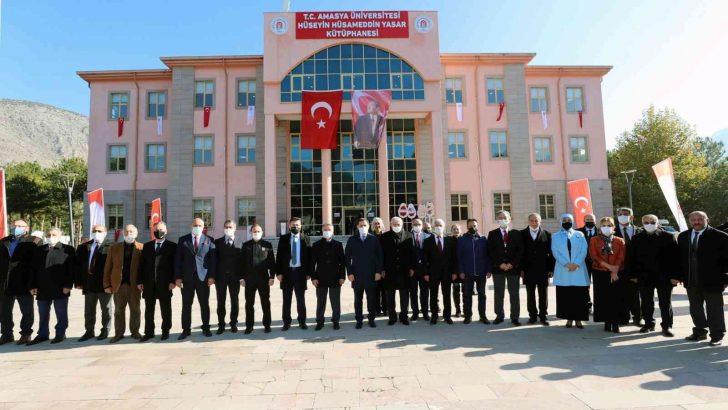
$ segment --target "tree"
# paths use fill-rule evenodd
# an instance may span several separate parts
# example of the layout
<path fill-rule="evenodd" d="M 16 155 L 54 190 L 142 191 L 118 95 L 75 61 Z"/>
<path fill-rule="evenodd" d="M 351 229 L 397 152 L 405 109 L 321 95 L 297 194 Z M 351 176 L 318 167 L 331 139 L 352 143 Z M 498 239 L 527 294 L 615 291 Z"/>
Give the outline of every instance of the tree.
<path fill-rule="evenodd" d="M 728 160 L 723 143 L 706 137 L 697 139 L 696 153 L 703 157 L 709 169 L 709 174 L 708 181 L 700 187 L 698 196 L 702 199 L 702 210 L 708 214 L 712 225 L 719 225 L 728 221 L 728 209 L 725 208 L 728 203 Z"/>

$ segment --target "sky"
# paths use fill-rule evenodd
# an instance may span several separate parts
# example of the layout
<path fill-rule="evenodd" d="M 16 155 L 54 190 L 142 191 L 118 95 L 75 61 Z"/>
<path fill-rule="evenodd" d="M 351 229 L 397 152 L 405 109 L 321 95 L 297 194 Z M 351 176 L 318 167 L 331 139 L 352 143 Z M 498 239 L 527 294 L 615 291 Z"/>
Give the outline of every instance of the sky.
<path fill-rule="evenodd" d="M 610 65 L 615 68 L 602 80 L 607 147 L 613 147 L 617 136 L 632 127 L 649 105 L 672 108 L 696 128 L 699 135 L 720 137 L 728 146 L 728 117 L 721 102 L 728 96 L 728 1 L 689 0 L 527 1 L 435 1 L 369 0 L 365 1 L 325 0 L 291 0 L 291 11 L 330 10 L 435 10 L 439 12 L 440 47 L 442 52 L 537 52 L 532 64 L 553 65 Z M 163 68 L 159 56 L 247 54 L 262 54 L 263 11 L 283 11 L 285 1 L 278 0 L 123 0 L 0 0 L 0 98 L 21 99 L 45 103 L 87 115 L 89 111 L 89 93 L 86 83 L 74 73 L 78 70 L 103 70 Z"/>

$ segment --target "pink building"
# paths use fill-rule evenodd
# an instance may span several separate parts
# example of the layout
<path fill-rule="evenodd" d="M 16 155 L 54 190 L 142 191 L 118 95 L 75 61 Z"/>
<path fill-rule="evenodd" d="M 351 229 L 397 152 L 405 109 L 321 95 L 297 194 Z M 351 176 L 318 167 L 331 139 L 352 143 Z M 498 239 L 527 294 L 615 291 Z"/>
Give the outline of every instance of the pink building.
<path fill-rule="evenodd" d="M 351 221 L 361 216 L 389 218 L 396 215 L 401 204 L 433 204 L 434 215 L 450 223 L 476 217 L 487 230 L 494 226 L 496 210 L 511 210 L 516 226 L 525 226 L 527 213 L 540 212 L 547 227 L 556 228 L 558 215 L 567 210 L 566 181 L 589 177 L 594 210 L 599 216 L 612 214 L 611 187 L 607 171 L 601 80 L 611 67 L 593 66 L 530 66 L 534 54 L 440 54 L 437 13 L 429 11 L 334 13 L 266 13 L 263 56 L 162 57 L 166 69 L 78 72 L 89 84 L 91 94 L 88 190 L 104 188 L 107 221 L 111 230 L 131 222 L 146 230 L 150 201 L 162 197 L 164 217 L 173 235 L 187 233 L 192 216 L 204 217 L 212 235 L 221 236 L 224 220 L 233 219 L 242 227 L 254 220 L 263 225 L 267 237 L 281 232 L 279 222 L 300 215 L 309 231 L 318 232 L 323 222 L 334 222 L 338 234 L 348 234 Z M 337 150 L 300 150 L 301 90 L 345 90 Z M 389 89 L 393 98 L 387 123 L 387 136 L 376 151 L 352 149 L 350 92 L 354 89 Z M 118 116 L 124 117 L 123 135 L 117 138 Z M 205 107 L 210 107 L 209 124 L 204 126 Z"/>

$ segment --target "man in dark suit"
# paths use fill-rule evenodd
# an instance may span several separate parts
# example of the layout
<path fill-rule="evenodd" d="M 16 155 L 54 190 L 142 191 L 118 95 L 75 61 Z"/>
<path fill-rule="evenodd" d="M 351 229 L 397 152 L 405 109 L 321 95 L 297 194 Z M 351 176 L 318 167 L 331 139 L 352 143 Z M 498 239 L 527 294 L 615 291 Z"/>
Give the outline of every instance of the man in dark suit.
<path fill-rule="evenodd" d="M 551 250 L 551 233 L 541 228 L 541 216 L 537 213 L 531 213 L 528 217 L 528 227 L 520 232 L 524 244 L 523 259 L 521 265 L 521 273 L 527 292 L 527 307 L 529 315 L 529 324 L 535 324 L 538 318 L 543 326 L 550 326 L 547 319 L 548 301 L 548 288 L 549 280 L 553 275 L 555 260 Z M 538 308 L 536 301 L 536 291 L 538 291 Z"/>
<path fill-rule="evenodd" d="M 205 337 L 212 337 L 209 324 L 210 313 L 209 304 L 209 287 L 215 283 L 217 258 L 214 240 L 203 233 L 204 221 L 200 218 L 194 218 L 191 227 L 191 233 L 179 238 L 175 259 L 175 285 L 180 287 L 183 299 L 182 324 L 183 332 L 179 335 L 178 340 L 183 340 L 191 335 L 191 311 L 196 293 L 200 307 L 202 324 L 201 328 Z"/>
<path fill-rule="evenodd" d="M 628 309 L 623 320 L 623 324 L 629 323 L 631 312 L 632 322 L 635 326 L 641 327 L 641 307 L 639 289 L 638 285 L 635 280 L 623 280 L 624 299 Z M 615 235 L 624 239 L 628 254 L 629 248 L 633 236 L 637 234 L 639 230 L 633 224 L 633 212 L 631 208 L 623 207 L 617 210 L 617 215 L 618 225 L 615 231 Z M 628 262 L 625 266 L 625 273 L 628 278 L 630 275 Z"/>
<path fill-rule="evenodd" d="M 595 222 L 596 218 L 594 214 L 585 214 L 584 217 L 584 226 L 577 229 L 579 231 L 583 233 L 588 245 L 590 240 L 598 234 L 596 224 Z M 590 256 L 587 254 L 585 261 L 590 280 L 591 280 L 592 276 L 592 262 Z M 589 299 L 589 305 L 590 313 L 592 307 L 591 296 Z"/>
<path fill-rule="evenodd" d="M 410 304 L 413 312 L 411 318 L 412 322 L 418 320 L 420 311 L 422 311 L 424 320 L 430 320 L 429 311 L 429 284 L 425 282 L 422 267 L 423 250 L 425 240 L 431 235 L 423 231 L 423 222 L 418 218 L 414 218 L 411 223 L 412 228 L 411 233 L 413 243 L 416 257 L 416 264 L 415 275 L 411 281 L 410 294 Z"/>
<path fill-rule="evenodd" d="M 387 294 L 386 290 L 384 286 L 384 281 L 380 280 L 377 284 L 377 316 L 387 316 Z M 384 224 L 383 220 L 379 217 L 372 218 L 371 227 L 371 233 L 376 236 L 381 243 L 381 238 L 384 233 Z"/>
<path fill-rule="evenodd" d="M 153 232 L 155 239 L 144 244 L 142 251 L 137 286 L 145 302 L 145 333 L 142 342 L 155 338 L 155 307 L 158 299 L 162 320 L 162 333 L 161 340 L 168 340 L 172 322 L 172 314 L 171 305 L 172 291 L 175 287 L 175 276 L 174 272 L 177 244 L 167 239 L 167 224 L 161 221 L 154 225 Z"/>
<path fill-rule="evenodd" d="M 327 295 L 330 299 L 332 310 L 332 322 L 335 330 L 339 330 L 340 312 L 340 291 L 345 279 L 345 264 L 343 244 L 333 238 L 333 225 L 327 223 L 322 226 L 322 232 L 323 238 L 313 244 L 311 253 L 310 264 L 311 279 L 316 291 L 317 302 L 316 317 L 316 326 L 315 330 L 320 331 L 324 326 Z"/>
<path fill-rule="evenodd" d="M 34 312 L 33 299 L 29 292 L 32 259 L 36 248 L 42 245 L 42 239 L 30 235 L 27 223 L 22 220 L 16 220 L 10 225 L 11 234 L 0 241 L 0 290 L 0 346 L 14 341 L 14 333 L 13 310 L 16 300 L 20 308 L 22 317 L 20 325 L 20 338 L 16 344 L 24 345 L 31 341 L 32 329 L 34 318 Z"/>
<path fill-rule="evenodd" d="M 380 242 L 383 255 L 383 264 L 382 281 L 387 293 L 386 302 L 389 319 L 388 325 L 394 325 L 397 321 L 397 315 L 395 307 L 395 293 L 399 291 L 400 308 L 399 321 L 405 325 L 409 324 L 408 314 L 409 292 L 417 267 L 417 256 L 411 234 L 403 229 L 403 222 L 401 218 L 395 217 L 390 220 L 390 230 L 382 234 Z"/>
<path fill-rule="evenodd" d="M 674 336 L 671 330 L 673 323 L 673 312 L 671 302 L 673 287 L 669 279 L 679 277 L 679 249 L 674 235 L 661 229 L 657 215 L 648 214 L 642 217 L 643 229 L 632 238 L 626 259 L 629 266 L 628 270 L 632 279 L 636 279 L 640 290 L 641 300 L 641 310 L 645 323 L 639 332 L 646 333 L 655 330 L 654 309 L 654 295 L 657 290 L 658 299 L 662 321 L 661 326 L 663 335 L 669 337 Z"/>
<path fill-rule="evenodd" d="M 34 345 L 49 340 L 49 323 L 51 305 L 54 309 L 57 323 L 55 327 L 55 336 L 50 344 L 56 344 L 65 340 L 68 323 L 68 300 L 72 288 L 75 268 L 75 252 L 74 247 L 60 243 L 61 231 L 57 228 L 49 228 L 48 233 L 49 244 L 35 248 L 32 266 L 32 271 L 30 285 L 30 293 L 36 296 L 39 314 L 39 328 L 37 336 L 28 345 Z"/>
<path fill-rule="evenodd" d="M 725 326 L 723 292 L 728 284 L 728 234 L 708 226 L 709 218 L 703 211 L 694 211 L 689 216 L 689 222 L 692 229 L 679 233 L 678 240 L 680 259 L 680 277 L 673 279 L 671 283 L 676 284 L 681 281 L 687 289 L 691 315 L 694 325 L 692 334 L 685 339 L 691 341 L 698 341 L 707 339 L 707 327 L 710 331 L 710 346 L 717 346 L 721 344 L 726 330 Z"/>
<path fill-rule="evenodd" d="M 378 144 L 380 136 L 384 127 L 384 118 L 380 113 L 380 103 L 372 99 L 367 106 L 367 113 L 359 116 L 357 118 L 354 135 L 354 148 L 376 148 Z"/>
<path fill-rule="evenodd" d="M 297 320 L 301 329 L 307 329 L 306 318 L 305 293 L 307 286 L 307 282 L 310 278 L 310 258 L 311 244 L 310 239 L 302 230 L 301 218 L 293 217 L 289 221 L 289 233 L 280 237 L 276 259 L 276 275 L 282 291 L 283 300 L 282 313 L 283 325 L 282 330 L 287 332 L 292 321 L 291 314 L 292 297 L 295 290 L 297 306 Z"/>
<path fill-rule="evenodd" d="M 376 281 L 381 280 L 381 273 L 383 269 L 383 259 L 381 246 L 375 236 L 369 233 L 369 224 L 367 218 L 360 218 L 357 223 L 357 233 L 349 238 L 345 250 L 345 258 L 349 280 L 354 290 L 354 298 L 356 329 L 361 329 L 363 325 L 363 297 L 366 292 L 368 315 L 368 322 L 370 327 L 376 327 L 375 319 L 376 315 Z"/>
<path fill-rule="evenodd" d="M 85 332 L 78 341 L 83 342 L 95 337 L 94 329 L 96 324 L 97 304 L 101 307 L 101 330 L 97 340 L 103 340 L 108 337 L 112 311 L 112 295 L 105 292 L 103 284 L 104 270 L 110 244 L 105 241 L 107 230 L 104 225 L 93 225 L 92 230 L 92 237 L 90 241 L 80 244 L 77 249 L 76 254 L 77 275 L 75 281 L 75 287 L 83 291 L 84 299 Z"/>
<path fill-rule="evenodd" d="M 224 222 L 224 236 L 219 238 L 215 241 L 215 245 L 217 253 L 217 269 L 215 286 L 217 295 L 217 304 L 218 326 L 217 334 L 221 334 L 225 331 L 226 301 L 226 297 L 229 292 L 230 298 L 230 330 L 235 334 L 238 330 L 237 326 L 239 311 L 239 295 L 241 287 L 239 281 L 239 265 L 241 261 L 241 251 L 244 241 L 242 237 L 236 234 L 236 224 L 231 219 Z"/>
<path fill-rule="evenodd" d="M 511 216 L 508 211 L 500 210 L 495 217 L 500 227 L 489 232 L 488 239 L 488 251 L 492 267 L 494 286 L 494 300 L 496 317 L 494 324 L 503 323 L 505 314 L 503 306 L 506 286 L 508 290 L 511 310 L 510 317 L 513 326 L 520 326 L 520 307 L 519 294 L 520 264 L 523 258 L 523 244 L 520 231 L 510 228 Z"/>
<path fill-rule="evenodd" d="M 452 295 L 454 303 L 455 311 L 455 317 L 460 317 L 462 313 L 462 300 L 463 278 L 462 280 L 458 271 L 457 277 L 453 280 L 452 285 Z M 462 230 L 460 224 L 453 224 L 450 229 L 450 237 L 453 238 L 456 245 L 456 252 L 455 257 L 456 263 L 456 267 L 459 271 L 459 265 L 457 259 L 457 243 L 459 239 L 462 235 Z"/>
<path fill-rule="evenodd" d="M 124 229 L 123 235 L 124 239 L 122 243 L 117 243 L 110 246 L 104 269 L 104 291 L 108 294 L 113 294 L 113 298 L 115 309 L 114 317 L 115 335 L 109 342 L 116 343 L 124 338 L 126 323 L 126 307 L 129 306 L 129 328 L 133 339 L 142 340 L 139 332 L 141 323 L 141 313 L 140 306 L 141 294 L 136 286 L 137 282 L 141 253 L 144 244 L 136 241 L 138 230 L 134 225 L 128 224 Z"/>
<path fill-rule="evenodd" d="M 270 333 L 271 327 L 270 288 L 274 285 L 275 261 L 273 248 L 271 243 L 262 239 L 263 233 L 262 227 L 254 223 L 250 228 L 252 239 L 245 242 L 241 250 L 242 258 L 240 265 L 240 285 L 245 287 L 245 305 L 246 315 L 245 319 L 246 325 L 245 334 L 250 334 L 254 327 L 254 312 L 255 294 L 258 293 L 261 300 L 261 305 L 263 312 L 263 323 L 266 333 Z"/>
<path fill-rule="evenodd" d="M 456 256 L 457 240 L 452 237 L 445 237 L 445 222 L 441 219 L 436 219 L 433 224 L 433 234 L 425 240 L 423 251 L 423 262 L 424 280 L 430 284 L 430 310 L 431 316 L 430 325 L 436 325 L 439 311 L 438 294 L 439 288 L 441 287 L 443 298 L 443 318 L 447 324 L 453 324 L 451 317 L 451 284 L 457 277 L 457 265 Z"/>

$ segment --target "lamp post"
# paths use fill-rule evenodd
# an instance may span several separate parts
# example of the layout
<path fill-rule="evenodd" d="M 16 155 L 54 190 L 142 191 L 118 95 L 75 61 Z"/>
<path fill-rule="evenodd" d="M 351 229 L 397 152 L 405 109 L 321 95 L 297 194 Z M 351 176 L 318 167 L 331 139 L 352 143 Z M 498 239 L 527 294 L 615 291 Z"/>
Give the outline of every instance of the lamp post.
<path fill-rule="evenodd" d="M 72 205 L 72 193 L 74 188 L 76 177 L 79 175 L 75 173 L 65 173 L 60 175 L 63 177 L 63 183 L 67 191 L 68 195 L 69 216 L 70 234 L 70 242 L 72 246 L 75 246 L 75 231 L 73 214 Z"/>
<path fill-rule="evenodd" d="M 630 209 L 634 211 L 632 197 L 632 185 L 634 177 L 636 171 L 637 170 L 633 169 L 632 170 L 622 171 L 621 173 L 625 175 L 625 178 L 627 182 L 629 199 L 629 203 Z"/>

